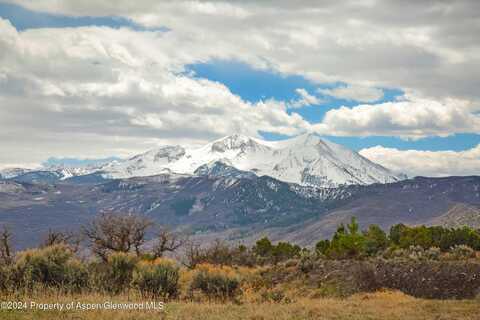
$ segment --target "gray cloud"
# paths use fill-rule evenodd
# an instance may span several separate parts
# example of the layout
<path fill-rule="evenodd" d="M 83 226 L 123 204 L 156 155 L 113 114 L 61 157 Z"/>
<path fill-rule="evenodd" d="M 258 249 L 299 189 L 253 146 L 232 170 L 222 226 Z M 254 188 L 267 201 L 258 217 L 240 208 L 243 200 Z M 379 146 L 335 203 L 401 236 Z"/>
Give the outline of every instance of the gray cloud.
<path fill-rule="evenodd" d="M 122 155 L 147 149 L 161 143 L 198 143 L 235 132 L 239 132 L 255 136 L 259 130 L 290 134 L 298 133 L 310 125 L 296 114 L 288 115 L 285 102 L 269 101 L 252 104 L 231 93 L 224 85 L 203 79 L 196 79 L 178 73 L 184 64 L 193 63 L 196 58 L 187 54 L 179 55 L 174 51 L 176 38 L 167 36 L 158 41 L 159 33 L 140 33 L 129 30 L 116 30 L 107 28 L 37 29 L 19 33 L 6 21 L 0 19 L 0 47 L 4 48 L 0 55 L 0 121 L 2 146 L 10 151 L 1 155 L 0 162 L 7 163 L 40 162 L 50 156 L 103 157 L 110 155 Z"/>
<path fill-rule="evenodd" d="M 259 129 L 290 135 L 309 130 L 335 135 L 390 135 L 413 138 L 435 135 L 444 136 L 459 132 L 479 133 L 480 90 L 480 30 L 478 1 L 246 1 L 72 1 L 38 1 L 18 0 L 13 2 L 36 10 L 73 15 L 114 15 L 125 16 L 143 25 L 169 27 L 169 32 L 137 32 L 127 29 L 114 30 L 107 28 L 39 29 L 19 33 L 6 20 L 0 20 L 0 139 L 7 152 L 0 155 L 0 164 L 39 162 L 50 156 L 102 157 L 112 155 L 124 155 L 151 147 L 159 143 L 198 143 L 234 132 L 256 135 Z M 406 100 L 386 104 L 345 107 L 329 111 L 321 123 L 312 125 L 296 113 L 288 114 L 289 101 L 266 101 L 253 104 L 233 94 L 223 85 L 182 74 L 186 65 L 215 59 L 233 59 L 245 62 L 256 68 L 270 69 L 283 74 L 298 74 L 319 83 L 340 81 L 348 84 L 346 92 L 330 91 L 330 95 L 370 102 L 380 94 L 372 88 L 389 87 L 407 91 Z M 300 93 L 304 105 L 313 101 L 314 96 Z"/>
<path fill-rule="evenodd" d="M 330 89 L 320 89 L 319 92 L 326 95 L 341 99 L 354 101 L 365 102 L 374 102 L 380 100 L 384 95 L 382 89 L 372 87 L 362 86 L 351 85 L 347 86 L 341 86 L 336 88 Z"/>
<path fill-rule="evenodd" d="M 190 41 L 193 48 L 207 46 L 215 50 L 217 55 L 235 57 L 261 67 L 269 67 L 285 73 L 301 74 L 317 81 L 342 81 L 356 85 L 366 84 L 384 87 L 398 87 L 431 97 L 453 97 L 478 100 L 479 96 L 480 44 L 479 2 L 474 0 L 466 1 L 329 1 L 177 1 L 173 2 L 143 1 L 132 2 L 128 1 L 35 1 L 19 0 L 14 2 L 36 9 L 75 15 L 123 15 L 148 26 L 167 26 L 178 36 Z"/>

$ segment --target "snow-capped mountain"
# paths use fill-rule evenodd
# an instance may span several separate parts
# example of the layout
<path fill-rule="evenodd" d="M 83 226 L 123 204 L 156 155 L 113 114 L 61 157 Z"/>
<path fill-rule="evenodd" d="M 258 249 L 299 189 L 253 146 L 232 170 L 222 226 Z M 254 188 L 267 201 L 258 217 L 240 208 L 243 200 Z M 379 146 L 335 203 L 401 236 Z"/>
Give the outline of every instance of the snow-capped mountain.
<path fill-rule="evenodd" d="M 259 176 L 266 175 L 287 182 L 325 187 L 335 187 L 341 185 L 383 183 L 395 182 L 405 178 L 396 175 L 389 170 L 365 158 L 353 151 L 312 134 L 306 134 L 287 140 L 271 142 L 236 134 L 209 143 L 200 148 L 188 149 L 178 146 L 164 146 L 133 157 L 123 162 L 111 162 L 100 169 L 106 177 L 115 178 L 125 178 L 137 176 L 146 176 L 171 172 L 186 174 L 198 174 L 210 169 L 218 162 L 241 171 L 252 172 Z"/>
<path fill-rule="evenodd" d="M 77 167 L 57 165 L 53 165 L 55 166 L 49 166 L 44 168 L 43 170 L 46 171 L 55 173 L 59 178 L 60 180 L 64 180 L 73 177 L 86 175 L 95 172 L 99 171 L 101 168 L 101 166 L 93 165 Z"/>
<path fill-rule="evenodd" d="M 115 160 L 104 164 L 81 167 L 61 166 L 49 167 L 36 171 L 22 171 L 18 169 L 14 172 L 2 172 L 3 178 L 24 177 L 24 181 L 39 179 L 37 172 L 43 172 L 40 178 L 44 179 L 45 172 L 53 173 L 47 179 L 64 180 L 73 177 L 84 176 L 93 174 L 100 175 L 104 178 L 123 178 L 140 177 L 173 173 L 193 175 L 223 175 L 233 177 L 247 177 L 253 174 L 260 176 L 266 175 L 285 182 L 296 183 L 301 185 L 325 187 L 333 187 L 356 184 L 362 185 L 376 183 L 388 183 L 397 181 L 407 178 L 402 175 L 397 175 L 385 168 L 372 162 L 351 150 L 322 138 L 314 134 L 304 134 L 291 139 L 280 141 L 266 141 L 242 135 L 235 134 L 216 140 L 198 148 L 185 148 L 181 146 L 163 146 L 132 157 L 123 161 Z"/>
<path fill-rule="evenodd" d="M 0 170 L 0 178 L 5 179 L 7 179 L 15 177 L 26 173 L 30 171 L 31 171 L 31 169 L 17 168 L 6 168 L 8 169 L 4 169 Z"/>

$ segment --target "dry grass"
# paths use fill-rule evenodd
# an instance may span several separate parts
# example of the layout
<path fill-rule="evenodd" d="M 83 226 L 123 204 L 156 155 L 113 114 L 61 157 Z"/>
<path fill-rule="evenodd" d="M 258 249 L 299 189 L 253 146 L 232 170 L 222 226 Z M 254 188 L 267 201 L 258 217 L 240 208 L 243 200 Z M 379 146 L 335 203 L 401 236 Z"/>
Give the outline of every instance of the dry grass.
<path fill-rule="evenodd" d="M 463 319 L 467 320 L 480 319 L 480 300 L 430 300 L 416 299 L 398 292 L 386 291 L 369 294 L 358 294 L 346 299 L 325 298 L 321 299 L 303 299 L 287 304 L 261 303 L 227 304 L 211 303 L 172 302 L 167 304 L 166 312 L 156 311 L 114 311 L 110 310 L 94 311 L 10 311 L 0 310 L 0 319 L 89 319 L 93 320 L 126 319 L 177 319 L 227 320 L 240 319 L 272 320 L 311 319 L 333 319 L 337 320 L 346 319 L 352 320 L 369 319 L 409 320 L 418 319 L 452 320 Z M 66 303 L 71 301 L 94 302 L 112 301 L 117 302 L 124 302 L 130 300 L 126 297 L 120 298 L 111 298 L 107 296 L 91 295 L 44 297 L 40 296 L 26 299 L 28 301 L 33 300 L 39 302 L 62 302 Z M 130 298 L 134 301 L 139 298 Z"/>

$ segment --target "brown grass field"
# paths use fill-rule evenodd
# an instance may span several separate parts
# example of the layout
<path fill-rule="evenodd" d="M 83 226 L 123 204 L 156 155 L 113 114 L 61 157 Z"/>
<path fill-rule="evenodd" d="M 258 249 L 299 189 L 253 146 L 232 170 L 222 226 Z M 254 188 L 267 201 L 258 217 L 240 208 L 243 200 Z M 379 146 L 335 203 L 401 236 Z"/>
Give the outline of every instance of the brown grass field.
<path fill-rule="evenodd" d="M 427 300 L 414 298 L 395 291 L 384 291 L 370 294 L 365 293 L 354 295 L 346 299 L 334 298 L 327 298 L 313 299 L 303 298 L 290 303 L 245 303 L 241 304 L 229 303 L 224 304 L 220 303 L 174 302 L 167 303 L 164 311 L 147 311 L 103 310 L 85 311 L 77 310 L 73 311 L 11 310 L 0 310 L 0 319 L 87 319 L 91 320 L 128 319 L 183 319 L 222 320 L 239 319 L 274 320 L 307 319 L 344 320 L 383 319 L 394 320 L 433 319 L 437 320 L 480 319 L 480 300 Z M 97 303 L 107 301 L 122 302 L 139 300 L 123 298 L 91 295 L 76 295 L 78 296 L 41 297 L 43 296 L 25 298 L 20 300 L 52 303 L 57 302 L 67 303 L 72 301 L 91 302 Z"/>

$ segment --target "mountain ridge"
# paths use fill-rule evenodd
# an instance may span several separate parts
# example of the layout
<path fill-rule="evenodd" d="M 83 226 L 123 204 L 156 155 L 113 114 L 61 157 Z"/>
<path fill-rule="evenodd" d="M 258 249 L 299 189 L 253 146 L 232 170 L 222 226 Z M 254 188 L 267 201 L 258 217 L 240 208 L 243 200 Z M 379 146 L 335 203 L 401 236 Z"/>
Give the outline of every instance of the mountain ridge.
<path fill-rule="evenodd" d="M 174 173 L 194 175 L 198 173 L 198 169 L 220 161 L 240 171 L 253 173 L 259 176 L 266 175 L 285 182 L 322 187 L 335 187 L 356 184 L 365 185 L 375 183 L 387 183 L 399 181 L 405 179 L 405 175 L 398 175 L 378 164 L 371 161 L 354 151 L 311 133 L 307 133 L 290 139 L 278 141 L 267 141 L 239 134 L 235 134 L 212 141 L 198 148 L 187 148 L 177 145 L 165 145 L 136 155 L 123 161 L 115 160 L 102 165 L 79 168 L 68 167 L 64 168 L 58 166 L 42 169 L 42 171 L 52 171 L 61 181 L 76 176 L 80 176 L 98 173 L 108 179 L 150 176 L 165 173 Z M 18 171 L 20 176 L 31 173 Z M 10 173 L 9 178 L 16 178 Z"/>
<path fill-rule="evenodd" d="M 267 235 L 277 242 L 286 240 L 305 245 L 311 245 L 323 237 L 330 237 L 339 223 L 347 223 L 352 216 L 357 217 L 362 229 L 374 222 L 386 230 L 393 224 L 402 223 L 412 225 L 425 224 L 429 225 L 458 223 L 475 226 L 480 205 L 480 177 L 415 178 L 387 184 L 352 185 L 335 188 L 323 188 L 287 183 L 270 177 L 244 173 L 220 163 L 214 163 L 199 175 L 185 175 L 170 173 L 153 176 L 106 180 L 84 179 L 79 176 L 51 183 L 36 184 L 11 180 L 0 180 L 0 207 L 1 223 L 12 227 L 13 231 L 23 236 L 15 240 L 23 248 L 37 242 L 49 229 L 60 230 L 77 230 L 100 213 L 105 212 L 129 214 L 144 214 L 160 224 L 190 235 L 200 241 L 208 241 L 219 238 L 234 242 L 250 242 Z M 228 174 L 219 171 L 227 170 Z"/>

